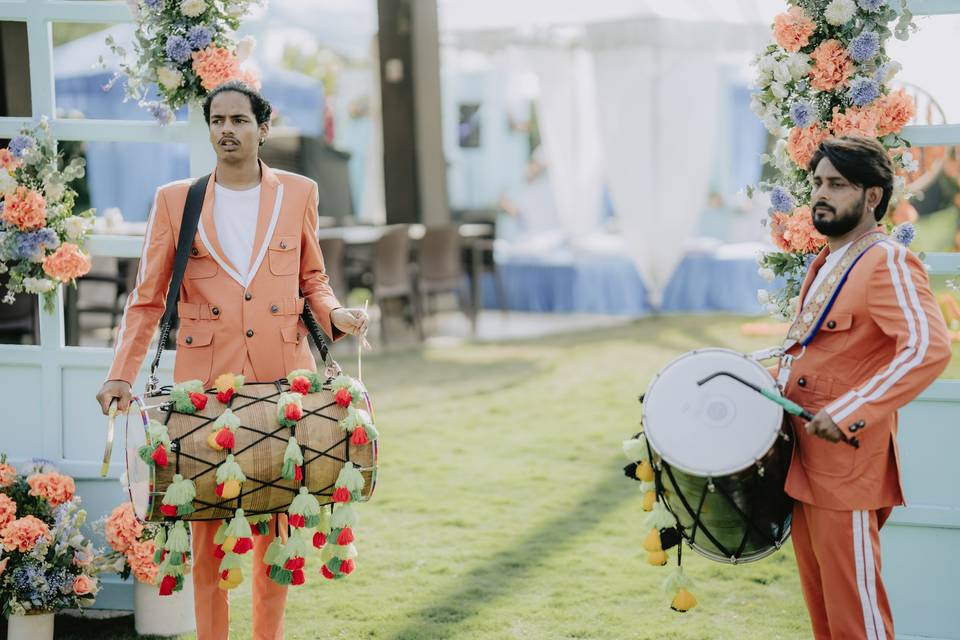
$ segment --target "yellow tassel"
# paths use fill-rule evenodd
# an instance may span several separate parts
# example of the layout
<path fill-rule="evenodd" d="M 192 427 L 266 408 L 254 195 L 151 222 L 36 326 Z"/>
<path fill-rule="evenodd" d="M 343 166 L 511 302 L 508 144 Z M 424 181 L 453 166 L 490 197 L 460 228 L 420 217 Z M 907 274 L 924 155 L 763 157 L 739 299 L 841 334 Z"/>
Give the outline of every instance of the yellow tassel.
<path fill-rule="evenodd" d="M 680 588 L 676 593 L 671 603 L 671 608 L 676 611 L 681 612 L 685 612 L 696 607 L 698 603 L 696 598 L 685 588 Z"/>
<path fill-rule="evenodd" d="M 208 446 L 214 450 L 218 451 L 222 451 L 224 449 L 218 445 L 215 440 L 216 433 L 215 432 L 208 434 L 207 442 Z"/>
<path fill-rule="evenodd" d="M 240 568 L 229 569 L 227 579 L 225 580 L 221 578 L 218 583 L 218 587 L 222 590 L 230 590 L 235 588 L 243 582 L 243 575 Z"/>
<path fill-rule="evenodd" d="M 232 552 L 237 542 L 237 538 L 233 537 L 227 537 L 224 542 L 222 546 L 222 550 L 227 553 Z"/>
<path fill-rule="evenodd" d="M 235 480 L 227 480 L 224 484 L 222 494 L 222 498 L 225 500 L 236 498 L 240 494 L 241 488 L 241 483 Z"/>
<path fill-rule="evenodd" d="M 647 551 L 653 553 L 653 552 L 662 551 L 662 544 L 659 531 L 656 529 L 651 529 L 651 530 L 646 537 L 643 543 L 643 548 Z"/>
<path fill-rule="evenodd" d="M 639 463 L 638 462 L 635 473 L 635 477 L 639 480 L 645 482 L 652 482 L 655 478 L 653 467 L 648 461 L 643 461 Z"/>
<path fill-rule="evenodd" d="M 649 491 L 644 494 L 642 504 L 642 509 L 646 512 L 651 512 L 656 501 L 657 496 L 655 491 Z"/>
<path fill-rule="evenodd" d="M 656 566 L 663 566 L 667 564 L 668 560 L 667 552 L 661 550 L 659 551 L 654 551 L 649 553 L 647 559 L 649 565 Z"/>

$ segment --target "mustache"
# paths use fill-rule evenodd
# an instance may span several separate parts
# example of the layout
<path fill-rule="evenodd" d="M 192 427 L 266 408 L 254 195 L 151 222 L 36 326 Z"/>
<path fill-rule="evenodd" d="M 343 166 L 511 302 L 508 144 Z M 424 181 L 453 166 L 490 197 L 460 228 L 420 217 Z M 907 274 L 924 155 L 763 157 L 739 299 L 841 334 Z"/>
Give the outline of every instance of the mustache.
<path fill-rule="evenodd" d="M 831 206 L 823 201 L 818 201 L 813 208 L 814 211 L 819 208 L 826 209 L 832 213 L 836 214 L 836 209 Z"/>

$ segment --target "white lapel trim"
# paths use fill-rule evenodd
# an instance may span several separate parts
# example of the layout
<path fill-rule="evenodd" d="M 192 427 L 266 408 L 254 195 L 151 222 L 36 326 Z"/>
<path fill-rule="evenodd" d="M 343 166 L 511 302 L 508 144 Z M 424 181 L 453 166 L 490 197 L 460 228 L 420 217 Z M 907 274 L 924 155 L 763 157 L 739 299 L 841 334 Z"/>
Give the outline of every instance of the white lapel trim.
<path fill-rule="evenodd" d="M 204 227 L 202 219 L 198 226 L 199 233 L 201 240 L 206 247 L 209 253 L 224 271 L 245 288 L 246 284 L 244 280 L 237 271 L 226 263 L 221 256 L 217 253 L 209 240 Z"/>
<path fill-rule="evenodd" d="M 262 263 L 269 245 L 273 236 L 278 219 L 282 204 L 283 193 L 284 185 L 278 183 L 274 207 L 271 219 L 264 238 L 259 249 L 256 260 L 251 266 L 248 272 L 244 287 L 248 287 L 257 273 Z"/>

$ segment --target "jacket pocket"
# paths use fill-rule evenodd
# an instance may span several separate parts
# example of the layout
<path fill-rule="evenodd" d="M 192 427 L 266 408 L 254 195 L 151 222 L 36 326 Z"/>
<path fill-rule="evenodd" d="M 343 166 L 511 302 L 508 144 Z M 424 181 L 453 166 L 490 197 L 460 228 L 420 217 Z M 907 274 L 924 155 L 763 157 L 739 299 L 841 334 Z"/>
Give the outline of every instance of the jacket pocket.
<path fill-rule="evenodd" d="M 296 236 L 278 236 L 271 241 L 268 250 L 268 255 L 269 267 L 272 274 L 277 275 L 289 275 L 298 273 L 299 269 L 299 238 Z"/>
<path fill-rule="evenodd" d="M 207 327 L 189 326 L 181 326 L 178 332 L 174 371 L 174 378 L 177 383 L 185 380 L 196 379 L 203 381 L 204 385 L 208 385 L 211 375 L 213 352 L 213 330 Z"/>
<path fill-rule="evenodd" d="M 190 279 L 207 278 L 215 276 L 219 270 L 219 266 L 206 248 L 202 242 L 195 242 L 190 252 L 187 265 L 185 272 L 185 278 Z"/>
<path fill-rule="evenodd" d="M 290 326 L 281 327 L 280 330 L 282 341 L 282 354 L 284 366 L 284 376 L 295 369 L 302 368 L 309 368 L 309 350 L 304 342 L 305 332 L 300 329 L 299 325 L 295 324 Z"/>
<path fill-rule="evenodd" d="M 849 313 L 836 313 L 830 312 L 824 320 L 814 340 L 817 348 L 832 352 L 839 352 L 845 349 L 849 340 L 853 323 L 853 315 Z"/>

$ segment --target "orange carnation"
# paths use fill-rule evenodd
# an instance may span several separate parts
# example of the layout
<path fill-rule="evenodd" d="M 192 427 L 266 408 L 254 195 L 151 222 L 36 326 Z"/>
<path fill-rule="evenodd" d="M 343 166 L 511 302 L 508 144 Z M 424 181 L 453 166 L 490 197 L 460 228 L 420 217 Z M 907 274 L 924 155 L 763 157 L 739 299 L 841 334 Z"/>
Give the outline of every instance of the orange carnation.
<path fill-rule="evenodd" d="M 29 515 L 18 519 L 7 525 L 0 533 L 5 550 L 9 552 L 16 550 L 22 553 L 31 551 L 41 538 L 51 541 L 52 536 L 47 525 L 41 520 L 33 516 Z"/>
<path fill-rule="evenodd" d="M 826 244 L 826 238 L 815 229 L 813 225 L 810 208 L 806 206 L 796 208 L 792 214 L 774 213 L 772 217 L 771 228 L 771 239 L 781 251 L 807 253 L 816 253 Z"/>
<path fill-rule="evenodd" d="M 815 22 L 807 16 L 800 7 L 792 7 L 788 12 L 779 14 L 774 18 L 773 29 L 774 38 L 778 45 L 790 52 L 797 52 L 809 43 L 809 39 L 815 30 Z"/>
<path fill-rule="evenodd" d="M 16 480 L 17 474 L 16 469 L 8 463 L 0 462 L 0 488 L 10 487 Z"/>
<path fill-rule="evenodd" d="M 76 490 L 74 480 L 69 476 L 54 472 L 33 474 L 27 478 L 27 482 L 30 487 L 30 495 L 43 498 L 52 506 L 56 507 L 72 499 Z"/>
<path fill-rule="evenodd" d="M 200 51 L 192 53 L 192 68 L 200 78 L 203 88 L 209 91 L 223 83 L 240 75 L 239 62 L 235 55 L 227 49 L 212 45 Z"/>
<path fill-rule="evenodd" d="M 137 518 L 134 512 L 133 505 L 129 502 L 125 502 L 115 508 L 108 517 L 105 524 L 105 535 L 112 549 L 124 554 L 139 538 L 143 531 L 143 526 Z"/>
<path fill-rule="evenodd" d="M 3 212 L 3 218 L 8 224 L 16 226 L 21 231 L 40 228 L 44 226 L 46 222 L 45 200 L 41 194 L 25 187 L 21 186 L 16 188 L 15 193 L 7 195 Z"/>
<path fill-rule="evenodd" d="M 790 131 L 787 142 L 787 150 L 790 157 L 798 166 L 805 169 L 821 142 L 829 136 L 829 132 L 816 123 L 804 128 L 796 127 Z"/>
<path fill-rule="evenodd" d="M 840 113 L 839 107 L 834 107 L 830 127 L 834 135 L 840 137 L 850 135 L 860 135 L 866 137 L 876 137 L 879 119 L 878 115 L 874 109 L 866 108 L 849 107 L 844 113 Z"/>
<path fill-rule="evenodd" d="M 816 89 L 823 91 L 828 91 L 844 85 L 852 74 L 854 66 L 845 49 L 839 41 L 832 39 L 822 42 L 810 55 L 813 64 L 810 72 L 811 86 Z"/>
<path fill-rule="evenodd" d="M 881 137 L 889 134 L 898 132 L 913 119 L 916 113 L 916 106 L 913 99 L 903 88 L 897 91 L 881 97 L 875 101 L 874 111 L 878 120 L 877 135 Z"/>
<path fill-rule="evenodd" d="M 135 578 L 140 581 L 147 584 L 154 584 L 159 570 L 158 566 L 154 563 L 153 558 L 155 550 L 154 542 L 150 540 L 144 541 L 135 541 L 126 552 L 126 557 Z"/>
<path fill-rule="evenodd" d="M 83 253 L 75 243 L 62 243 L 55 251 L 43 260 L 43 271 L 52 278 L 64 282 L 68 282 L 89 272 L 91 265 L 90 257 Z"/>
<path fill-rule="evenodd" d="M 21 161 L 14 156 L 7 148 L 0 149 L 0 167 L 1 167 L 11 173 L 21 165 Z"/>
<path fill-rule="evenodd" d="M 0 530 L 2 530 L 11 522 L 16 518 L 17 505 L 15 501 L 4 494 L 0 494 Z"/>

